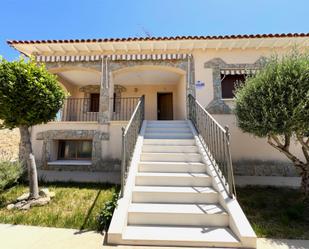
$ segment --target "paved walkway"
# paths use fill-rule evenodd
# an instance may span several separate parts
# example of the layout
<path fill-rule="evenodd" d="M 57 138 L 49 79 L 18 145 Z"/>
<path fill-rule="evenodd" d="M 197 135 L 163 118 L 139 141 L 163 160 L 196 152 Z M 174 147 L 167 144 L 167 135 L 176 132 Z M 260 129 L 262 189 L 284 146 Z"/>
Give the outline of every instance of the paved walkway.
<path fill-rule="evenodd" d="M 0 248 L 3 249 L 142 249 L 156 249 L 156 247 L 151 247 L 111 246 L 103 245 L 105 237 L 98 233 L 92 231 L 86 232 L 82 232 L 72 229 L 52 228 L 38 227 L 32 226 L 12 225 L 0 224 Z M 258 239 L 258 249 L 267 249 L 271 248 L 278 249 L 309 249 L 309 241 L 299 240 L 282 240 L 262 239 Z M 160 249 L 168 249 L 166 248 L 160 247 Z"/>

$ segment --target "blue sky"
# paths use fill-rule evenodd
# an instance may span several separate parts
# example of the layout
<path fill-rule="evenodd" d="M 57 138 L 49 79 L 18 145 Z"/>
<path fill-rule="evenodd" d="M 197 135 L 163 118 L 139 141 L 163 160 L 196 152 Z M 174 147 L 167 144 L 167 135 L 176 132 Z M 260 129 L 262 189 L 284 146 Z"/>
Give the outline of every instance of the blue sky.
<path fill-rule="evenodd" d="M 0 7 L 1 12 L 0 31 L 0 55 L 7 59 L 11 60 L 18 57 L 18 53 L 6 44 L 7 39 L 57 39 L 121 37 L 144 36 L 148 33 L 153 36 L 198 35 L 250 34 L 267 33 L 309 32 L 309 0 L 303 0 L 108 0 L 1 0 Z"/>

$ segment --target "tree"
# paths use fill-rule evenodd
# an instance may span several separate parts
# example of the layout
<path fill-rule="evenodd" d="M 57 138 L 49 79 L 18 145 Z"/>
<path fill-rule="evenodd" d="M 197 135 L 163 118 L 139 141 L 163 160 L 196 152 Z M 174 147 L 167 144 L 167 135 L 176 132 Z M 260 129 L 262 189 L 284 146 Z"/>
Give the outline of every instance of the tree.
<path fill-rule="evenodd" d="M 58 111 L 63 105 L 65 94 L 58 83 L 56 77 L 48 72 L 44 65 L 39 65 L 32 59 L 26 61 L 22 58 L 18 61 L 9 62 L 4 59 L 0 59 L 0 120 L 4 121 L 0 124 L 5 128 L 11 129 L 18 127 L 20 131 L 21 139 L 21 152 L 24 156 L 25 160 L 24 164 L 27 168 L 29 180 L 30 195 L 29 199 L 39 199 L 37 173 L 36 166 L 31 143 L 29 128 L 34 125 L 45 123 L 54 119 Z"/>
<path fill-rule="evenodd" d="M 242 131 L 253 134 L 258 137 L 267 137 L 267 142 L 273 147 L 285 155 L 294 165 L 302 177 L 301 188 L 307 198 L 309 195 L 309 96 L 309 53 L 300 53 L 296 50 L 281 57 L 273 56 L 266 61 L 265 67 L 255 75 L 247 78 L 244 84 L 239 85 L 236 89 L 236 100 L 235 113 L 237 118 L 238 124 Z M 303 156 L 298 156 L 290 150 L 290 145 L 292 141 L 301 146 Z"/>

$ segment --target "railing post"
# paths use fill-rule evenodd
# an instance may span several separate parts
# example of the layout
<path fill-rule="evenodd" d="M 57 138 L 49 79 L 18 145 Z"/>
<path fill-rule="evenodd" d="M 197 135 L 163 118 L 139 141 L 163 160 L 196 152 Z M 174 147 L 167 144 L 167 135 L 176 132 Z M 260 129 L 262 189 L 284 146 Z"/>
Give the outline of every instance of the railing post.
<path fill-rule="evenodd" d="M 232 161 L 230 149 L 230 132 L 228 126 L 225 126 L 225 131 L 226 137 L 227 143 L 226 141 L 227 149 L 227 162 L 228 178 L 229 192 L 231 197 L 233 197 L 234 194 L 236 198 L 236 192 L 234 179 L 233 172 Z"/>
<path fill-rule="evenodd" d="M 124 193 L 125 182 L 126 160 L 126 156 L 125 139 L 125 129 L 126 128 L 122 127 L 122 149 L 121 170 L 121 188 L 120 197 L 123 197 Z"/>
<path fill-rule="evenodd" d="M 195 107 L 194 98 L 190 93 L 188 96 L 188 105 L 189 105 L 188 109 L 189 113 L 188 112 L 188 117 L 193 123 L 195 127 L 196 125 L 196 112 Z"/>
<path fill-rule="evenodd" d="M 144 120 L 145 110 L 145 95 L 142 95 L 141 99 L 142 109 L 142 113 L 141 120 Z"/>

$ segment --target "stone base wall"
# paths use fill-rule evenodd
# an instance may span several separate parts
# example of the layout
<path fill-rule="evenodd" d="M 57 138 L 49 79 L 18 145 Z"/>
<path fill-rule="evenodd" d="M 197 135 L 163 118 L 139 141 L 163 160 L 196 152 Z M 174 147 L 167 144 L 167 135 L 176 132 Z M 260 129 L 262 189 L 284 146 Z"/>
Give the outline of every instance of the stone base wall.
<path fill-rule="evenodd" d="M 36 140 L 43 140 L 43 145 L 41 159 L 37 159 L 38 164 L 39 168 L 50 170 L 62 170 L 60 169 L 68 170 L 101 171 L 118 171 L 120 168 L 120 163 L 116 160 L 105 158 L 103 158 L 102 153 L 102 142 L 109 139 L 109 133 L 98 130 L 72 130 L 67 129 L 63 130 L 49 130 L 42 132 L 36 133 Z M 69 166 L 65 165 L 53 166 L 49 166 L 47 162 L 57 160 L 58 140 L 62 140 L 64 139 L 87 139 L 92 140 L 92 164 L 88 166 L 82 165 L 77 165 Z"/>
<path fill-rule="evenodd" d="M 239 161 L 233 162 L 234 174 L 238 176 L 284 176 L 288 177 L 295 176 L 299 176 L 299 175 L 292 163 L 277 161 L 271 161 L 251 160 L 241 160 L 243 161 Z"/>
<path fill-rule="evenodd" d="M 44 167 L 44 170 L 59 171 L 77 171 L 96 172 L 119 172 L 120 175 L 121 161 L 117 159 L 101 159 L 100 161 L 95 164 L 89 165 L 48 165 Z"/>

